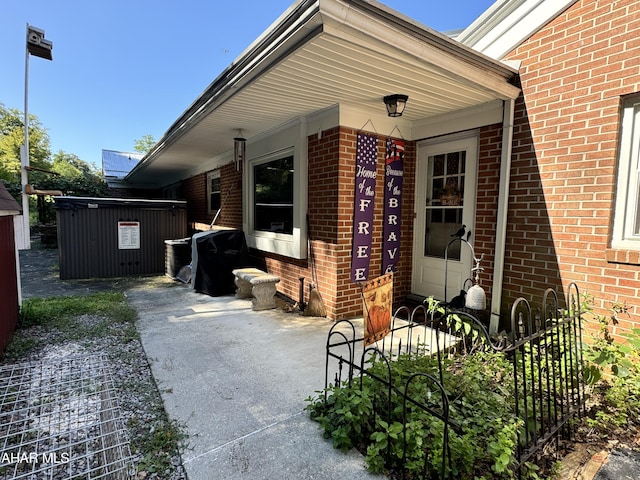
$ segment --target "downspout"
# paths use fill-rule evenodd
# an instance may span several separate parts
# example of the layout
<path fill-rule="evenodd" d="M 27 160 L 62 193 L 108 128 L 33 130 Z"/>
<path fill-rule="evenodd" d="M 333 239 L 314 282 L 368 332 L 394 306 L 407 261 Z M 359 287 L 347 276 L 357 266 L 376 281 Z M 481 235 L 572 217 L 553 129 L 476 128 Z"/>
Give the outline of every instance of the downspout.
<path fill-rule="evenodd" d="M 502 288 L 504 273 L 508 206 L 511 164 L 515 103 L 515 99 L 509 99 L 504 102 L 503 119 L 503 130 L 499 193 L 496 230 L 495 259 L 494 274 L 491 297 L 491 314 L 489 331 L 492 335 L 498 331 L 502 298 Z"/>

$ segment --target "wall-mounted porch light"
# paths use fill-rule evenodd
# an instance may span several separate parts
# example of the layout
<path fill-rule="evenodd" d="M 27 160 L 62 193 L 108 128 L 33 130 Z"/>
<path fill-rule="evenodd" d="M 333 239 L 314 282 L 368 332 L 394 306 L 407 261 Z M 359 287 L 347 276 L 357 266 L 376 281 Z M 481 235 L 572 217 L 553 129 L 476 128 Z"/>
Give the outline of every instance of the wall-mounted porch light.
<path fill-rule="evenodd" d="M 388 116 L 393 117 L 398 117 L 402 116 L 404 110 L 408 99 L 408 95 L 398 94 L 390 95 L 384 97 L 384 101 L 387 110 Z"/>
<path fill-rule="evenodd" d="M 234 138 L 234 161 L 236 165 L 236 170 L 240 172 L 240 165 L 242 165 L 245 159 L 246 149 L 246 139 L 242 135 L 242 130 L 238 130 L 238 136 Z"/>

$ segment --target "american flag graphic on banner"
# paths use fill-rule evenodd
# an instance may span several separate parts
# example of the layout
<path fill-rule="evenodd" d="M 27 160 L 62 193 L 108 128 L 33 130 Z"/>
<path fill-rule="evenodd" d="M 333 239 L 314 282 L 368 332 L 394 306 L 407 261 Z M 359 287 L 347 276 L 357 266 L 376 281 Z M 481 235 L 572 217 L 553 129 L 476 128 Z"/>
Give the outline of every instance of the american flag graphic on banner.
<path fill-rule="evenodd" d="M 405 146 L 403 141 L 389 138 L 386 143 L 385 160 L 385 164 L 388 165 L 395 161 L 400 161 L 401 163 L 404 158 L 404 154 Z"/>
<path fill-rule="evenodd" d="M 355 282 L 360 282 L 368 280 L 371 251 L 375 200 L 377 147 L 378 138 L 376 136 L 360 133 L 357 138 L 354 208 L 352 263 L 351 279 Z"/>
<path fill-rule="evenodd" d="M 385 160 L 384 217 L 383 236 L 383 253 L 382 274 L 396 272 L 400 254 L 401 219 L 402 197 L 403 179 L 404 141 L 389 138 L 386 143 Z"/>

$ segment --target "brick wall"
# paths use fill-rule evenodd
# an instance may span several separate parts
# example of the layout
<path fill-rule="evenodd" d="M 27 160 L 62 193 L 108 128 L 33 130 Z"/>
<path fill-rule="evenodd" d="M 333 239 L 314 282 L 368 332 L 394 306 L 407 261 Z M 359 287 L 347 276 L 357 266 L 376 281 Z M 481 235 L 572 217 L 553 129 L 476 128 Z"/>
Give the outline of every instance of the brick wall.
<path fill-rule="evenodd" d="M 328 317 L 334 319 L 351 318 L 362 315 L 362 298 L 358 287 L 350 278 L 351 265 L 354 191 L 357 131 L 349 128 L 338 127 L 323 131 L 319 139 L 317 134 L 308 137 L 309 158 L 308 173 L 309 178 L 308 203 L 311 243 L 318 289 L 324 301 Z M 477 218 L 473 241 L 477 255 L 484 254 L 482 283 L 489 292 L 493 274 L 497 202 L 502 135 L 501 125 L 482 128 L 479 153 Z M 405 152 L 401 228 L 401 250 L 394 282 L 394 302 L 401 304 L 411 289 L 416 153 L 414 142 L 405 142 Z M 310 259 L 297 260 L 263 252 L 255 252 L 269 272 L 279 276 L 278 291 L 295 300 L 299 299 L 300 277 L 305 279 L 304 301 L 308 301 L 309 285 L 315 280 Z M 378 161 L 372 247 L 370 262 L 370 279 L 381 274 L 383 233 L 384 193 L 384 157 L 386 137 L 378 135 Z M 241 172 L 236 172 L 233 164 L 221 169 L 221 187 L 223 200 L 231 188 L 217 224 L 234 228 L 242 228 Z M 209 224 L 212 217 L 207 211 L 206 174 L 201 174 L 182 182 L 183 194 L 189 205 L 189 221 Z"/>
<path fill-rule="evenodd" d="M 477 258 L 482 257 L 481 265 L 484 269 L 480 276 L 480 282 L 484 289 L 487 296 L 487 305 L 491 305 L 491 288 L 494 276 L 495 249 L 499 187 L 500 183 L 500 164 L 502 148 L 502 124 L 481 128 L 480 135 L 478 162 L 477 196 L 475 228 L 471 242 L 474 248 L 474 252 Z"/>
<path fill-rule="evenodd" d="M 335 253 L 340 219 L 337 213 L 338 205 L 336 163 L 340 153 L 339 136 L 338 129 L 332 129 L 322 133 L 321 138 L 316 135 L 308 137 L 308 175 L 309 181 L 308 198 L 309 230 L 311 250 L 315 264 L 316 287 L 321 295 L 329 318 L 336 318 L 337 305 L 335 299 L 336 286 Z M 263 253 L 268 271 L 279 276 L 281 280 L 277 290 L 294 300 L 300 300 L 300 277 L 304 278 L 305 287 L 303 300 L 307 302 L 309 298 L 309 288 L 314 281 L 314 275 L 310 255 L 305 260 L 295 260 L 268 253 Z"/>
<path fill-rule="evenodd" d="M 322 132 L 322 136 L 313 135 L 308 138 L 309 156 L 308 172 L 309 176 L 308 205 L 312 251 L 315 264 L 318 290 L 323 299 L 329 318 L 336 319 L 350 318 L 362 315 L 362 300 L 358 286 L 350 280 L 356 146 L 357 132 L 352 129 L 338 127 Z M 411 276 L 411 260 L 415 159 L 415 146 L 407 141 L 406 149 L 405 174 L 403 187 L 402 250 L 394 285 L 394 299 L 401 302 L 410 290 Z M 307 287 L 314 277 L 309 260 L 298 261 L 267 254 L 265 260 L 269 271 L 282 277 L 277 289 L 294 299 L 298 300 L 299 278 L 304 276 Z M 376 194 L 371 262 L 371 278 L 381 274 L 383 221 L 384 175 L 384 137 L 378 137 L 378 180 L 376 184 Z M 305 301 L 308 300 L 308 288 L 305 288 Z"/>
<path fill-rule="evenodd" d="M 109 197 L 115 198 L 134 199 L 162 199 L 162 189 L 144 189 L 122 188 L 109 188 Z"/>
<path fill-rule="evenodd" d="M 339 209 L 338 214 L 339 222 L 336 266 L 339 273 L 336 284 L 339 307 L 336 313 L 338 318 L 347 318 L 362 314 L 362 298 L 358 287 L 350 280 L 353 225 L 354 186 L 355 176 L 357 131 L 346 128 L 340 128 L 340 157 L 338 163 L 338 187 Z M 403 301 L 405 296 L 410 292 L 412 256 L 412 234 L 414 203 L 415 175 L 415 145 L 406 141 L 403 184 L 401 230 L 401 250 L 394 281 L 394 301 L 398 303 Z M 375 199 L 374 220 L 372 231 L 373 238 L 370 261 L 370 279 L 381 274 L 382 256 L 384 201 L 384 171 L 385 137 L 378 135 L 378 163 Z"/>
<path fill-rule="evenodd" d="M 508 56 L 512 60 L 522 60 L 521 79 L 523 95 L 517 103 L 504 290 L 504 301 L 508 303 L 520 295 L 539 298 L 545 285 L 556 286 L 563 291 L 571 280 L 596 297 L 597 312 L 604 315 L 614 303 L 628 303 L 630 316 L 620 316 L 620 329 L 639 326 L 637 299 L 640 292 L 640 268 L 636 252 L 613 252 L 609 248 L 615 185 L 621 97 L 640 91 L 640 3 L 636 0 L 601 1 L 581 0 L 560 15 Z"/>
<path fill-rule="evenodd" d="M 180 191 L 180 197 L 187 201 L 188 210 L 187 211 L 187 220 L 190 225 L 193 222 L 209 223 L 212 221 L 208 212 L 206 183 L 206 172 L 183 180 Z"/>
<path fill-rule="evenodd" d="M 234 163 L 220 167 L 221 195 L 221 211 L 215 225 L 238 229 L 242 229 L 242 170 L 237 171 Z M 208 212 L 207 177 L 209 171 L 186 179 L 182 182 L 180 194 L 181 198 L 187 201 L 188 207 L 188 224 L 197 223 L 205 225 L 210 225 L 215 216 L 216 212 Z"/>
<path fill-rule="evenodd" d="M 215 225 L 219 225 L 237 229 L 242 229 L 242 168 L 238 171 L 234 162 L 220 168 L 221 190 L 221 211 Z M 209 221 L 209 224 L 216 214 L 213 211 L 213 215 Z"/>

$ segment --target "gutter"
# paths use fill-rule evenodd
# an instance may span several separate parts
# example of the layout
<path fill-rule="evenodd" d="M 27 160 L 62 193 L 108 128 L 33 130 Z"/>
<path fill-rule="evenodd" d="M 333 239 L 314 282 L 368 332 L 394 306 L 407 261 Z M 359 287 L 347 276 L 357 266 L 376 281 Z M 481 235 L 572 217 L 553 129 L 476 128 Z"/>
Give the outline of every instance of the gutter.
<path fill-rule="evenodd" d="M 130 180 L 137 177 L 172 145 L 200 121 L 285 58 L 290 53 L 327 29 L 332 29 L 337 32 L 341 29 L 354 29 L 358 32 L 373 35 L 372 24 L 386 26 L 391 25 L 403 33 L 400 37 L 413 39 L 413 55 L 420 59 L 425 47 L 440 54 L 439 60 L 446 61 L 447 56 L 474 68 L 486 83 L 485 87 L 500 98 L 507 98 L 514 95 L 510 80 L 517 74 L 516 70 L 447 37 L 409 18 L 394 11 L 374 0 L 299 0 L 285 12 L 227 68 L 218 76 L 169 128 L 155 146 L 124 178 Z M 469 71 L 451 70 L 452 75 L 457 74 L 461 80 L 469 78 Z M 398 38 L 383 40 L 393 45 Z"/>
<path fill-rule="evenodd" d="M 455 38 L 460 42 L 493 58 L 502 59 L 555 18 L 576 3 L 578 0 L 498 0 L 460 34 Z"/>
<path fill-rule="evenodd" d="M 513 133 L 514 127 L 515 99 L 510 99 L 504 101 L 503 120 L 503 132 L 499 190 L 496 232 L 496 241 L 494 253 L 495 262 L 491 298 L 491 313 L 489 329 L 490 334 L 497 333 L 500 319 L 505 258 L 507 221 L 511 165 Z"/>
<path fill-rule="evenodd" d="M 375 0 L 345 0 L 346 3 L 373 17 L 377 20 L 387 24 L 393 24 L 407 34 L 439 50 L 446 50 L 448 54 L 484 71 L 507 79 L 517 74 L 517 70 L 493 57 L 474 49 L 457 38 L 453 39 L 447 34 L 433 29 Z M 514 0 L 501 0 L 508 3 Z"/>
<path fill-rule="evenodd" d="M 319 0 L 299 0 L 286 11 L 259 37 L 226 68 L 183 113 L 169 128 L 153 148 L 129 173 L 124 179 L 129 179 L 145 168 L 167 147 L 175 142 L 204 116 L 231 97 L 256 78 L 265 70 L 277 63 L 293 49 L 322 31 L 322 24 L 314 25 L 312 20 L 320 12 Z M 293 47 L 287 47 L 287 43 L 294 37 L 299 37 Z M 273 57 L 283 45 L 288 48 Z"/>

